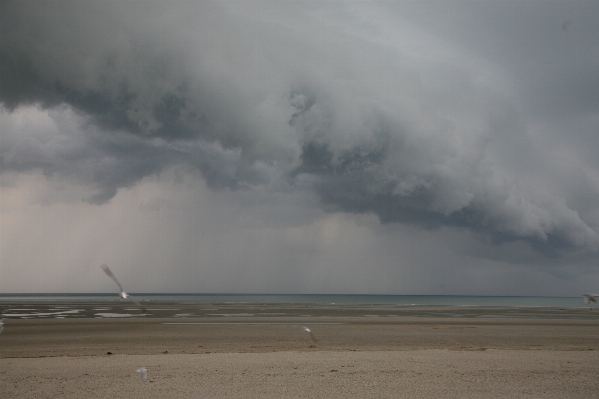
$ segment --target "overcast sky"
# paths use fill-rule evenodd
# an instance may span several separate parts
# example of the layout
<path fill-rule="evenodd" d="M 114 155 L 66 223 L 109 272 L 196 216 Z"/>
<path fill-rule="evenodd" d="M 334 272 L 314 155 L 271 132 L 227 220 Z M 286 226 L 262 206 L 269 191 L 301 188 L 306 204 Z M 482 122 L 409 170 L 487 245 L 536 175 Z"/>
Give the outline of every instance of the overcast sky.
<path fill-rule="evenodd" d="M 111 292 L 115 287 L 98 266 L 106 262 L 130 292 L 434 294 L 575 296 L 599 289 L 599 1 L 415 1 L 397 2 L 277 1 L 165 2 L 55 1 L 51 2 L 1 1 L 0 6 L 0 212 L 0 292 Z"/>

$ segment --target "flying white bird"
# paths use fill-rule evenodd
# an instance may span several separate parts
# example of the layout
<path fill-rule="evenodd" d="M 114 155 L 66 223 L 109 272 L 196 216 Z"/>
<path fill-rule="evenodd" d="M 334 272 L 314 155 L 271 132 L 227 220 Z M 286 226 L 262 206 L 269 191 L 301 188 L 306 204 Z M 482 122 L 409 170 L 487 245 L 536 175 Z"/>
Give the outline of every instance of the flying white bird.
<path fill-rule="evenodd" d="M 595 303 L 597 303 L 597 299 L 599 296 L 599 294 L 584 294 L 583 296 L 586 304 Z"/>
<path fill-rule="evenodd" d="M 300 327 L 305 331 L 309 333 L 312 340 L 312 341 L 316 343 L 317 341 L 314 335 L 311 330 L 307 327 L 303 326 Z"/>
<path fill-rule="evenodd" d="M 124 299 L 128 299 L 135 303 L 141 310 L 145 312 L 145 308 L 136 300 L 124 291 L 123 287 L 114 275 L 106 264 L 103 264 L 100 266 L 103 270 L 117 285 L 120 291 L 119 293 L 120 297 Z"/>
<path fill-rule="evenodd" d="M 147 381 L 147 370 L 145 366 L 143 366 L 139 368 L 135 371 L 141 374 L 141 377 L 143 381 Z"/>

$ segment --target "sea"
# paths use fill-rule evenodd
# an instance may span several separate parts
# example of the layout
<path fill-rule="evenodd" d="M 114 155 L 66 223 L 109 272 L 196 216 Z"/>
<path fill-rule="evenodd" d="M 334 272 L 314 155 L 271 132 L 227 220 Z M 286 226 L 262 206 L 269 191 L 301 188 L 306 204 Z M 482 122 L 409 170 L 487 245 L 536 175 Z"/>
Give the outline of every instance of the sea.
<path fill-rule="evenodd" d="M 199 294 L 131 293 L 135 299 L 145 304 L 157 303 L 204 304 L 298 304 L 325 305 L 389 305 L 422 306 L 471 306 L 522 307 L 546 307 L 579 308 L 588 307 L 584 302 L 583 297 L 500 296 L 470 296 L 448 295 L 371 295 L 349 294 Z M 10 294 L 0 294 L 0 306 L 8 306 L 15 303 L 46 304 L 63 304 L 120 302 L 120 298 L 117 294 L 109 293 L 56 293 L 20 294 L 12 293 Z"/>
<path fill-rule="evenodd" d="M 586 318 L 599 318 L 599 312 L 590 312 L 596 305 L 586 305 L 582 297 L 487 296 L 425 295 L 285 294 L 188 294 L 138 293 L 132 294 L 130 299 L 121 299 L 117 293 L 42 294 L 0 294 L 0 317 L 6 321 L 13 319 L 68 318 L 106 318 L 155 317 L 159 318 L 202 317 L 269 317 L 273 316 L 302 317 L 342 316 L 363 317 L 479 317 Z"/>
<path fill-rule="evenodd" d="M 0 318 L 6 321 L 13 319 L 70 318 L 105 318 L 156 317 L 160 318 L 201 317 L 324 317 L 328 316 L 375 317 L 494 317 L 561 318 L 599 318 L 599 312 L 590 312 L 597 304 L 587 305 L 581 297 L 497 296 L 444 295 L 350 295 L 300 294 L 184 294 L 140 293 L 132 294 L 129 299 L 122 299 L 117 293 L 65 294 L 0 294 Z"/>

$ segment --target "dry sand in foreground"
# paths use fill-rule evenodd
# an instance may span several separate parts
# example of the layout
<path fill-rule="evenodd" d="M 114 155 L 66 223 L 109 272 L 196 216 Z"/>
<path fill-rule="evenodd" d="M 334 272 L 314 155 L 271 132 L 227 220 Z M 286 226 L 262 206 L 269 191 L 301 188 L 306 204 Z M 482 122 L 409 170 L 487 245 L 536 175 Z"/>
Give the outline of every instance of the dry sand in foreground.
<path fill-rule="evenodd" d="M 303 352 L 182 354 L 142 355 L 122 355 L 66 358 L 62 357 L 1 359 L 3 397 L 10 398 L 228 398 L 369 398 L 595 398 L 599 389 L 599 358 L 596 352 L 503 350 L 471 351 L 417 350 L 408 351 L 335 352 L 325 351 Z M 144 383 L 135 370 L 142 365 L 147 367 L 150 381 Z"/>

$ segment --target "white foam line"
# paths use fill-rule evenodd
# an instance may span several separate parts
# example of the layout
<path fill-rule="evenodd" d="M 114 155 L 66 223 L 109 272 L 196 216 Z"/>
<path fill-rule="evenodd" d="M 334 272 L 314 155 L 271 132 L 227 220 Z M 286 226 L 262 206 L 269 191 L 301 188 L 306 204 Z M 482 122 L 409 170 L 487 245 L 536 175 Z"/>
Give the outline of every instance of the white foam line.
<path fill-rule="evenodd" d="M 45 312 L 27 313 L 23 314 L 17 313 L 4 313 L 0 314 L 0 316 L 7 317 L 24 317 L 35 316 L 40 317 L 53 315 L 70 314 L 76 313 L 85 311 L 83 310 L 85 309 L 71 309 L 73 310 L 54 312 Z"/>
<path fill-rule="evenodd" d="M 167 322 L 161 324 L 176 325 L 296 325 L 299 323 L 283 322 Z M 303 322 L 302 324 L 309 325 L 337 325 L 348 324 L 346 323 L 336 323 L 332 322 L 330 323 L 325 322 L 321 322 L 307 323 Z"/>

